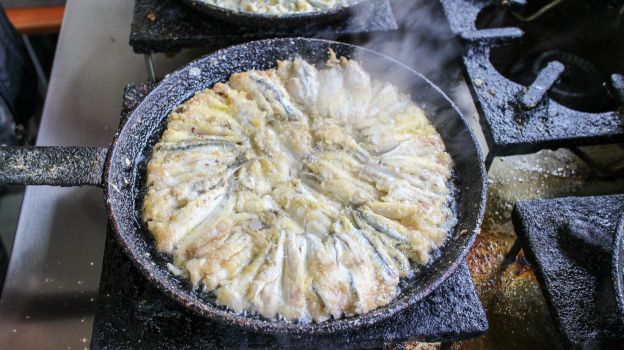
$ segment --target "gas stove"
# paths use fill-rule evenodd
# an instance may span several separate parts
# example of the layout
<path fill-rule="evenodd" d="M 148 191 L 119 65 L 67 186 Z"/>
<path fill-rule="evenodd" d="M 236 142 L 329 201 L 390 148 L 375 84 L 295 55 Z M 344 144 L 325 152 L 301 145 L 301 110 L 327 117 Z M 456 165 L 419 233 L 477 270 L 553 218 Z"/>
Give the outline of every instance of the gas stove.
<path fill-rule="evenodd" d="M 488 167 L 496 157 L 531 153 L 546 149 L 561 149 L 555 152 L 545 151 L 529 156 L 501 158 L 490 173 L 494 191 L 490 195 L 490 226 L 486 223 L 484 231 L 504 231 L 509 233 L 497 267 L 501 280 L 510 280 L 508 271 L 520 276 L 535 273 L 554 323 L 548 334 L 558 333 L 551 346 L 574 348 L 624 348 L 624 315 L 615 304 L 619 297 L 614 290 L 614 282 L 621 278 L 612 273 L 611 255 L 618 219 L 624 211 L 622 196 L 589 196 L 516 201 L 520 199 L 582 194 L 621 193 L 624 164 L 621 144 L 588 149 L 581 146 L 622 142 L 624 138 L 624 58 L 622 49 L 624 4 L 620 1 L 481 1 L 441 0 L 452 30 L 464 41 L 465 51 L 462 57 L 466 78 L 481 118 L 482 129 L 489 148 Z M 578 177 L 593 183 L 582 189 L 565 181 Z M 509 222 L 510 210 L 516 202 L 513 218 L 517 240 Z M 476 244 L 474 259 L 481 259 L 482 247 Z M 609 181 L 616 186 L 610 189 L 594 184 Z"/>
<path fill-rule="evenodd" d="M 624 119 L 621 114 L 624 101 L 624 52 L 621 48 L 623 44 L 624 28 L 622 24 L 622 1 L 501 1 L 495 4 L 491 1 L 442 0 L 450 26 L 466 43 L 466 52 L 462 57 L 468 82 L 482 117 L 482 126 L 489 148 L 488 164 L 497 156 L 532 153 L 545 148 L 571 147 L 579 154 L 577 146 L 620 142 L 624 141 Z"/>
<path fill-rule="evenodd" d="M 595 209 L 607 200 L 600 197 L 624 193 L 624 179 L 618 171 L 624 161 L 624 150 L 613 142 L 622 142 L 621 91 L 616 63 L 621 62 L 621 51 L 600 52 L 590 45 L 584 52 L 539 43 L 552 43 L 557 34 L 533 28 L 522 21 L 535 17 L 539 25 L 548 25 L 548 17 L 569 18 L 556 12 L 571 1 L 456 1 L 394 0 L 390 2 L 395 29 L 325 33 L 326 37 L 361 45 L 393 57 L 427 76 L 454 100 L 483 141 L 484 148 L 491 148 L 488 208 L 482 230 L 469 254 L 457 288 L 468 294 L 462 308 L 432 308 L 411 329 L 385 324 L 382 331 L 363 334 L 356 345 L 413 346 L 420 341 L 444 341 L 428 348 L 475 349 L 554 349 L 604 343 L 581 340 L 581 335 L 593 332 L 587 328 L 566 328 L 570 321 L 583 323 L 584 312 L 563 319 L 568 302 L 589 302 L 557 292 L 562 289 L 596 293 L 569 281 L 545 282 L 552 277 L 542 259 L 544 251 L 560 256 L 584 273 L 601 265 L 582 265 L 582 254 L 570 254 L 557 238 L 568 232 L 568 213 L 584 214 L 580 228 L 593 224 L 598 212 L 609 218 L 617 216 L 617 210 Z M 0 337 L 16 347 L 31 348 L 44 339 L 55 349 L 91 345 L 95 348 L 127 348 L 140 346 L 125 335 L 133 334 L 149 345 L 191 347 L 170 334 L 168 329 L 207 338 L 205 346 L 297 346 L 299 340 L 249 337 L 237 333 L 233 337 L 215 337 L 213 333 L 224 329 L 185 313 L 156 291 L 142 286 L 144 282 L 108 236 L 99 293 L 84 286 L 97 284 L 100 259 L 104 246 L 104 213 L 98 212 L 102 194 L 64 189 L 32 188 L 25 204 L 17 247 L 12 257 L 0 314 Z M 129 82 L 146 80 L 140 57 L 134 57 L 127 45 L 129 18 L 110 20 L 132 12 L 131 5 L 119 0 L 104 2 L 89 0 L 67 3 L 70 11 L 110 12 L 104 21 L 98 16 L 67 16 L 59 46 L 57 74 L 52 80 L 49 104 L 42 141 L 48 144 L 83 144 L 94 138 L 103 145 L 116 127 L 121 88 Z M 134 47 L 137 53 L 148 53 L 148 73 L 166 73 L 205 52 L 192 41 L 175 41 L 177 37 L 142 37 L 161 40 L 162 46 Z M 182 24 L 191 22 L 158 22 L 171 17 L 134 10 L 145 17 L 131 19 L 137 23 Z M 139 101 L 150 86 L 127 90 L 124 99 Z M 596 1 L 582 6 L 598 6 L 622 12 L 619 1 Z M 583 281 L 595 281 L 607 272 L 601 269 L 594 274 L 583 274 Z M 607 341 L 619 330 L 611 325 L 601 329 Z M 612 228 L 601 222 L 590 236 L 596 237 Z M 92 92 L 89 103 L 78 104 L 77 93 Z M 437 290 L 437 301 L 457 294 Z M 570 212 L 549 210 L 563 202 Z M 516 230 L 512 222 L 512 208 L 520 201 L 516 213 Z M 97 87 L 116 87 L 105 97 Z M 614 317 L 607 312 L 598 324 L 602 326 Z M 158 2 L 168 8 L 179 5 L 174 0 Z M 618 23 L 607 12 L 603 23 Z M 588 260 L 607 261 L 590 252 Z M 580 82 L 573 79 L 579 73 L 586 77 Z M 443 314 L 448 322 L 434 323 Z M 97 307 L 93 329 L 89 322 Z M 602 298 L 602 302 L 613 306 L 612 299 Z M 92 104 L 95 98 L 108 103 Z M 590 34 L 591 27 L 578 26 Z M 552 231 L 541 230 L 547 223 Z M 622 47 L 616 43 L 603 48 Z M 156 3 L 142 0 L 134 4 Z M 521 217 L 532 219 L 523 224 Z"/>
<path fill-rule="evenodd" d="M 492 166 L 490 203 L 484 229 L 467 260 L 480 302 L 469 291 L 462 306 L 447 302 L 457 298 L 455 287 L 440 288 L 432 298 L 446 300 L 440 304 L 427 300 L 402 318 L 355 335 L 341 334 L 326 338 L 326 346 L 377 346 L 441 340 L 443 347 L 470 348 L 524 347 L 533 344 L 536 348 L 575 347 L 578 339 L 571 339 L 557 315 L 561 308 L 557 303 L 566 297 L 552 298 L 552 284 L 544 283 L 548 272 L 536 258 L 537 254 L 529 248 L 530 235 L 518 227 L 518 241 L 511 225 L 511 209 L 518 199 L 552 197 L 562 194 L 602 194 L 624 189 L 624 182 L 620 181 L 624 155 L 619 145 L 596 149 L 582 146 L 624 141 L 624 120 L 622 113 L 621 67 L 617 66 L 617 52 L 611 61 L 596 64 L 568 47 L 544 46 L 540 40 L 545 36 L 555 43 L 556 34 L 541 34 L 529 19 L 542 16 L 539 29 L 548 25 L 547 10 L 532 3 L 442 0 L 442 7 L 397 1 L 392 3 L 394 15 L 388 17 L 382 1 L 376 18 L 392 18 L 389 26 L 364 25 L 359 33 L 335 30 L 339 25 L 324 31 L 324 36 L 359 44 L 390 55 L 423 72 L 444 89 L 456 100 L 475 128 L 481 129 L 489 154 L 486 165 Z M 172 318 L 178 319 L 180 333 L 195 339 L 206 339 L 206 346 L 297 346 L 302 339 L 280 339 L 241 332 L 224 336 L 218 325 L 197 328 L 182 319 L 195 319 L 170 303 L 157 291 L 145 289 L 140 276 L 124 260 L 113 240 L 108 239 L 92 342 L 94 348 L 107 348 L 130 342 L 131 338 L 120 336 L 117 330 L 121 328 L 153 345 L 183 346 L 189 343 L 163 330 Z M 159 36 L 158 28 L 181 24 L 170 20 L 178 12 L 188 10 L 168 2 L 155 8 L 150 0 L 136 2 L 131 42 L 137 53 L 149 53 L 199 46 L 216 48 L 239 42 L 240 38 L 222 41 L 209 37 L 180 34 L 190 40 Z M 149 90 L 149 85 L 129 86 L 124 95 L 125 113 Z M 448 46 L 446 53 L 432 57 L 440 61 L 428 65 L 422 62 L 432 47 L 439 52 L 443 42 Z M 464 268 L 448 282 L 471 290 Z M 480 316 L 483 304 L 488 314 L 490 331 L 483 337 L 468 341 L 456 342 L 486 332 L 488 322 Z M 549 178 L 578 183 L 571 188 L 547 186 Z M 451 32 L 434 23 L 443 18 L 443 7 Z M 567 148 L 559 151 L 543 151 L 528 156 L 512 156 L 561 147 Z M 604 17 L 611 20 L 609 9 L 618 4 L 607 3 Z M 613 188 L 604 188 L 605 179 L 616 179 Z M 454 323 L 445 322 L 439 315 L 454 315 Z M 462 61 L 466 84 L 462 80 L 457 61 Z M 618 334 L 618 324 L 613 324 L 607 334 Z M 599 156 L 606 151 L 619 161 Z M 147 69 L 153 79 L 153 67 L 148 59 Z M 392 31 L 395 14 L 399 30 Z M 121 276 L 132 283 L 116 283 Z M 417 32 L 429 32 L 431 37 L 424 38 Z M 580 191 L 578 181 L 589 185 Z M 521 215 L 517 214 L 516 225 L 521 226 Z M 405 20 L 415 13 L 418 20 Z M 614 40 L 607 31 L 605 40 Z M 475 100 L 476 109 L 466 100 Z M 510 186 L 514 181 L 522 191 Z M 533 202 L 518 205 L 524 209 Z M 410 323 L 408 319 L 428 321 Z"/>

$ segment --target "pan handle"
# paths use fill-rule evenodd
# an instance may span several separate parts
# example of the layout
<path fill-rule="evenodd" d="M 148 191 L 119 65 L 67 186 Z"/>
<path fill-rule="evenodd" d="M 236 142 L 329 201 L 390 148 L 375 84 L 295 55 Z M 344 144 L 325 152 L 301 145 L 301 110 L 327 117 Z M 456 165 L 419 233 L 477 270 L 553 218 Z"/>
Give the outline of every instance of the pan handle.
<path fill-rule="evenodd" d="M 19 184 L 26 185 L 80 186 L 85 185 L 102 186 L 103 171 L 108 149 L 95 147 L 70 147 L 48 146 L 29 146 L 25 147 L 9 146 L 1 146 L 0 151 L 0 184 L 15 185 Z"/>

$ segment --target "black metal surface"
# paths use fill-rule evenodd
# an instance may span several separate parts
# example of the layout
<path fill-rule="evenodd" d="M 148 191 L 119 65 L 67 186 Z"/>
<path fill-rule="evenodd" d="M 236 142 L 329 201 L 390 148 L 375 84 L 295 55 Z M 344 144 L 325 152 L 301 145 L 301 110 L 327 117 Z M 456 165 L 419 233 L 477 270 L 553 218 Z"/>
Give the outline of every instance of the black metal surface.
<path fill-rule="evenodd" d="M 381 347 L 385 344 L 396 344 L 406 341 L 446 341 L 459 340 L 479 336 L 487 330 L 488 325 L 486 316 L 474 289 L 466 264 L 462 264 L 452 276 L 424 300 L 390 318 L 377 324 L 354 331 L 342 332 L 324 336 L 275 336 L 246 332 L 241 329 L 210 321 L 189 312 L 148 283 L 145 279 L 132 265 L 109 232 L 105 251 L 98 303 L 91 341 L 91 349 L 132 349 L 136 348 L 155 349 L 264 348 L 308 348 L 312 349 L 361 348 Z"/>
<path fill-rule="evenodd" d="M 85 147 L 32 147 L 0 146 L 0 184 L 54 185 L 61 186 L 94 185 L 101 186 L 104 163 L 107 153 L 107 148 Z"/>
<path fill-rule="evenodd" d="M 614 241 L 612 253 L 612 276 L 615 295 L 620 317 L 620 321 L 624 324 L 624 214 L 622 214 L 618 223 L 614 237 Z"/>
<path fill-rule="evenodd" d="M 136 0 L 130 36 L 130 44 L 136 53 L 165 52 L 178 51 L 183 48 L 198 47 L 204 47 L 210 49 L 216 49 L 243 42 L 265 38 L 298 36 L 307 37 L 333 37 L 337 35 L 397 30 L 398 26 L 388 0 L 379 0 L 367 1 L 357 6 L 347 20 L 339 20 L 321 24 L 313 24 L 309 23 L 293 28 L 274 26 L 260 30 L 253 26 L 228 23 L 211 18 L 174 0 L 161 1 L 157 0 Z"/>
<path fill-rule="evenodd" d="M 550 61 L 544 69 L 542 69 L 533 83 L 529 87 L 527 92 L 522 96 L 521 103 L 523 108 L 528 109 L 534 108 L 545 98 L 547 93 L 558 79 L 565 68 L 564 65 L 556 61 Z"/>
<path fill-rule="evenodd" d="M 355 0 L 350 6 L 305 13 L 298 13 L 282 15 L 260 14 L 256 14 L 248 12 L 232 10 L 210 4 L 201 0 L 180 0 L 196 10 L 204 13 L 218 19 L 238 25 L 253 26 L 265 28 L 269 27 L 292 28 L 298 26 L 314 24 L 323 24 L 332 21 L 346 19 L 352 14 L 360 10 L 358 7 L 372 0 Z"/>
<path fill-rule="evenodd" d="M 491 153 L 488 157 L 530 153 L 546 148 L 552 149 L 562 147 L 621 142 L 624 141 L 624 117 L 620 108 L 612 111 L 596 113 L 583 112 L 566 107 L 545 95 L 545 91 L 535 92 L 535 86 L 525 86 L 514 82 L 502 75 L 491 63 L 491 51 L 497 46 L 504 44 L 512 45 L 515 41 L 522 40 L 522 31 L 518 28 L 501 28 L 477 29 L 476 23 L 479 15 L 486 7 L 499 6 L 505 1 L 494 4 L 489 0 L 441 0 L 452 30 L 465 40 L 466 50 L 462 60 L 466 69 L 467 79 L 481 116 L 483 130 Z M 548 76 L 553 79 L 557 68 Z M 514 5 L 522 7 L 522 2 Z"/>
<path fill-rule="evenodd" d="M 573 217 L 568 220 L 563 227 L 564 231 L 569 237 L 571 241 L 577 240 L 575 243 L 586 248 L 593 248 L 596 254 L 610 254 L 613 248 L 613 237 L 604 234 L 604 228 L 595 224 L 594 220 L 587 221 L 582 218 Z"/>
<path fill-rule="evenodd" d="M 507 43 L 508 41 L 518 39 L 522 37 L 523 31 L 517 28 L 498 28 L 496 29 L 467 30 L 460 33 L 460 37 L 467 42 L 492 45 L 498 45 Z"/>
<path fill-rule="evenodd" d="M 573 197 L 558 199 L 537 200 L 520 202 L 515 206 L 513 214 L 514 225 L 527 257 L 535 268 L 542 290 L 554 319 L 567 346 L 576 349 L 624 349 L 624 323 L 619 320 L 613 288 L 611 254 L 596 249 L 577 240 L 578 235 L 570 235 L 569 222 L 578 221 L 585 223 L 571 228 L 583 231 L 592 228 L 591 236 L 603 235 L 600 240 L 613 242 L 613 238 L 619 217 L 624 210 L 624 195 L 595 197 Z"/>
<path fill-rule="evenodd" d="M 148 281 L 189 309 L 201 315 L 258 332 L 286 334 L 315 334 L 358 329 L 392 316 L 426 297 L 453 273 L 463 260 L 479 229 L 484 213 L 486 194 L 486 174 L 480 147 L 460 112 L 444 93 L 423 76 L 386 56 L 356 46 L 316 39 L 294 38 L 264 40 L 231 47 L 203 57 L 168 75 L 138 106 L 124 122 L 113 140 L 105 166 L 103 179 L 107 211 L 120 245 Z M 326 61 L 330 48 L 338 55 L 361 61 L 366 70 L 396 85 L 420 105 L 440 134 L 454 163 L 453 185 L 455 189 L 457 223 L 435 261 L 406 281 L 399 296 L 389 304 L 363 315 L 311 324 L 297 324 L 240 315 L 215 303 L 212 296 L 190 288 L 187 282 L 173 275 L 165 265 L 170 259 L 156 251 L 152 236 L 141 228 L 141 199 L 144 188 L 143 176 L 145 164 L 166 123 L 169 113 L 196 92 L 228 79 L 233 73 L 274 67 L 277 61 L 300 57 L 308 61 L 317 63 Z M 74 183 L 73 173 L 67 178 L 58 178 L 59 184 Z M 17 176 L 28 180 L 27 173 Z M 20 170 L 29 173 L 26 167 Z"/>

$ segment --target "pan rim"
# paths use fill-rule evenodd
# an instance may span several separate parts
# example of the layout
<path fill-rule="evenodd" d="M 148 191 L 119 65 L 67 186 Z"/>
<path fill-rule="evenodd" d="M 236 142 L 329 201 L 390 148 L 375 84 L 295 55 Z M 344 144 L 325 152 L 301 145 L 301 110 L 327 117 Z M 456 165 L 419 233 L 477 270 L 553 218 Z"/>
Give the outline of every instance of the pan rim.
<path fill-rule="evenodd" d="M 105 205 L 115 234 L 123 249 L 134 265 L 149 282 L 167 295 L 195 313 L 212 320 L 240 327 L 250 331 L 271 334 L 306 334 L 311 335 L 333 333 L 339 331 L 350 330 L 380 322 L 413 305 L 427 296 L 436 289 L 453 274 L 465 258 L 477 235 L 484 217 L 487 189 L 487 174 L 482 150 L 473 132 L 455 103 L 438 87 L 420 73 L 388 56 L 359 46 L 328 40 L 296 37 L 292 38 L 266 39 L 230 46 L 194 60 L 165 77 L 142 101 L 126 120 L 131 120 L 143 104 L 150 104 L 149 97 L 173 77 L 178 79 L 198 63 L 227 56 L 228 52 L 240 49 L 248 50 L 250 46 L 260 50 L 267 45 L 293 45 L 297 42 L 309 43 L 314 42 L 327 46 L 340 46 L 353 51 L 376 56 L 412 73 L 415 79 L 422 79 L 450 107 L 466 133 L 466 139 L 471 141 L 478 162 L 476 176 L 482 181 L 475 186 L 481 186 L 479 201 L 474 203 L 476 219 L 467 225 L 471 230 L 457 233 L 468 237 L 462 237 L 465 241 L 464 248 L 457 253 L 444 271 L 438 273 L 428 285 L 417 292 L 406 293 L 398 296 L 390 303 L 363 314 L 315 323 L 304 324 L 281 321 L 274 321 L 244 316 L 205 302 L 199 302 L 191 297 L 190 293 L 178 293 L 172 285 L 167 285 L 149 269 L 148 264 L 155 264 L 153 258 L 147 258 L 135 251 L 129 233 L 123 233 L 115 213 L 115 205 L 110 201 L 112 191 L 119 191 L 110 181 L 118 176 L 110 168 L 116 154 L 119 138 L 128 123 L 121 125 L 113 140 L 106 160 L 104 177 L 105 183 L 104 189 L 106 201 Z"/>

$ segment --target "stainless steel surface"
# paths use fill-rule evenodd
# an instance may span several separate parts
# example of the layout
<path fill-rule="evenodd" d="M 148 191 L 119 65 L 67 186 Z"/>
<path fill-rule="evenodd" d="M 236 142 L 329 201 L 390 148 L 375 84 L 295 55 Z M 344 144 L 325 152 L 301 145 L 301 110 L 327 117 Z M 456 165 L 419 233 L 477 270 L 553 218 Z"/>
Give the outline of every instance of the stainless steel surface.
<path fill-rule="evenodd" d="M 154 82 L 156 81 L 155 69 L 154 66 L 152 54 L 144 54 L 145 63 L 149 81 Z"/>
<path fill-rule="evenodd" d="M 93 188 L 30 187 L 26 190 L 5 285 L 0 301 L 0 349 L 80 349 L 88 347 L 99 281 L 106 228 L 106 217 L 101 189 Z M 127 83 L 143 81 L 147 78 L 143 56 L 133 54 L 128 44 L 133 1 L 123 0 L 70 0 L 67 4 L 38 138 L 38 145 L 72 145 L 107 146 L 117 128 L 123 88 Z M 196 55 L 181 53 L 171 59 L 154 55 L 155 67 L 165 73 L 183 64 Z"/>

